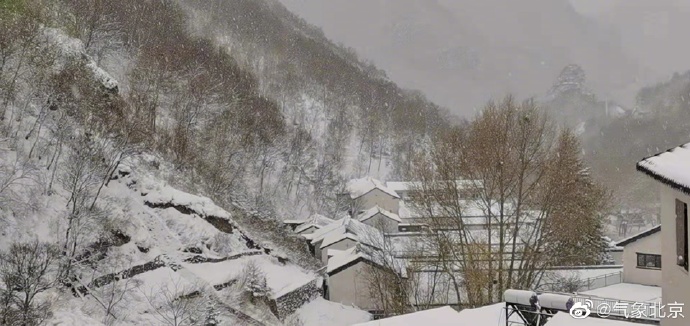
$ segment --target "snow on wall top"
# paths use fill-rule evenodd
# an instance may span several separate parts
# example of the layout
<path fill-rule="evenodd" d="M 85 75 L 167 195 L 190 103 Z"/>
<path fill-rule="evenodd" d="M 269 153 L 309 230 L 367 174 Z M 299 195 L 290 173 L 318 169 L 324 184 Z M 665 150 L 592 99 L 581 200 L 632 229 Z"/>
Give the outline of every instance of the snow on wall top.
<path fill-rule="evenodd" d="M 381 182 L 378 180 L 369 177 L 358 179 L 354 179 L 349 181 L 346 186 L 346 190 L 349 194 L 352 199 L 356 199 L 375 189 L 378 189 L 391 196 L 395 198 L 400 198 L 400 196 L 394 191 L 387 187 Z"/>
<path fill-rule="evenodd" d="M 454 309 L 448 306 L 432 309 L 397 316 L 364 323 L 356 324 L 353 326 L 396 326 L 419 325 L 452 326 L 463 325 L 461 317 Z M 494 313 L 493 317 L 495 317 L 497 323 L 499 315 Z M 471 324 L 474 325 L 483 325 L 485 324 L 472 322 Z M 471 322 L 471 320 L 465 320 L 467 323 Z"/>
<path fill-rule="evenodd" d="M 690 194 L 690 142 L 680 146 L 644 159 L 637 163 L 637 169 L 649 175 L 655 179 L 670 186 L 686 193 Z"/>

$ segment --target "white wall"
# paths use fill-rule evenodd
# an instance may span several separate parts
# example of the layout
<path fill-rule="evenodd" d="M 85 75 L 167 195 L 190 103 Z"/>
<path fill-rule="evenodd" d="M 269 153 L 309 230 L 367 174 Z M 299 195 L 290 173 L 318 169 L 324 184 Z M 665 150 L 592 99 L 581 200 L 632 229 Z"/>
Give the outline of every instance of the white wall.
<path fill-rule="evenodd" d="M 373 190 L 358 198 L 355 202 L 355 208 L 361 210 L 366 210 L 371 208 L 377 205 L 382 208 L 398 215 L 399 211 L 399 199 L 392 196 L 378 189 L 373 189 Z"/>
<path fill-rule="evenodd" d="M 366 279 L 367 264 L 362 261 L 328 278 L 329 294 L 329 300 L 347 305 L 352 305 L 364 310 L 376 310 L 375 302 L 371 299 L 368 281 Z"/>
<path fill-rule="evenodd" d="M 646 285 L 661 286 L 662 276 L 662 271 L 658 269 L 647 269 L 637 267 L 637 253 L 652 254 L 662 255 L 662 268 L 666 263 L 663 261 L 661 231 L 648 236 L 624 246 L 623 261 L 624 268 L 623 273 L 623 278 L 625 283 L 630 283 Z"/>
<path fill-rule="evenodd" d="M 365 224 L 374 227 L 386 233 L 398 233 L 398 222 L 385 216 L 381 213 L 377 213 L 377 214 L 366 220 L 362 222 Z"/>
<path fill-rule="evenodd" d="M 690 197 L 668 186 L 661 184 L 661 221 L 662 227 L 661 231 L 662 245 L 662 303 L 665 304 L 678 302 L 686 305 L 690 304 L 690 276 L 686 270 L 682 267 L 677 265 L 675 234 L 675 198 L 683 201 L 690 206 Z M 690 318 L 690 313 L 684 306 L 683 311 L 687 318 L 669 319 L 670 318 L 662 319 L 661 326 L 687 326 Z"/>
<path fill-rule="evenodd" d="M 321 251 L 321 258 L 322 262 L 327 263 L 329 257 L 328 256 L 328 250 L 331 249 L 342 250 L 346 250 L 352 248 L 356 246 L 357 242 L 351 239 L 348 238 L 330 245 L 326 247 L 318 249 Z"/>

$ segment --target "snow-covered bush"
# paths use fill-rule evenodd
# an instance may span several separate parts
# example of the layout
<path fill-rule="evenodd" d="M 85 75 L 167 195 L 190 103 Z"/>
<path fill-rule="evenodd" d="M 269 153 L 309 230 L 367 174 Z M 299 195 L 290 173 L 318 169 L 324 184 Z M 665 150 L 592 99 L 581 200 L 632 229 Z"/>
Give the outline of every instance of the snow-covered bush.
<path fill-rule="evenodd" d="M 269 298 L 271 294 L 271 291 L 267 284 L 265 273 L 261 269 L 253 260 L 249 260 L 242 272 L 242 288 L 244 292 L 248 297 L 250 302 L 254 303 L 260 300 L 265 300 Z"/>

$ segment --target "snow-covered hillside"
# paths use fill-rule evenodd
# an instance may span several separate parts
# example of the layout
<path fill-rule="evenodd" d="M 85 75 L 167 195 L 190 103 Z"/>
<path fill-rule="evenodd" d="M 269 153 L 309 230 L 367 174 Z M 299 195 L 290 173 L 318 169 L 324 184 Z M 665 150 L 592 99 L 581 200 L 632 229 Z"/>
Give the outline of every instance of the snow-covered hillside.
<path fill-rule="evenodd" d="M 16 69 L 14 76 L 0 69 L 0 82 L 12 81 L 14 87 L 10 97 L 3 93 L 0 129 L 0 293 L 11 300 L 0 309 L 0 325 L 15 316 L 19 324 L 45 323 L 51 325 L 280 325 L 314 309 L 326 312 L 346 309 L 338 305 L 308 304 L 320 297 L 323 280 L 318 270 L 322 265 L 308 254 L 305 243 L 283 231 L 277 218 L 256 210 L 257 205 L 241 194 L 252 193 L 234 189 L 226 192 L 211 191 L 207 181 L 223 182 L 199 174 L 199 166 L 182 165 L 163 145 L 167 133 L 141 133 L 131 113 L 138 112 L 132 98 L 132 77 L 124 63 L 114 69 L 125 82 L 118 82 L 89 52 L 83 42 L 71 36 L 61 28 L 36 27 L 23 52 L 11 52 L 2 68 Z M 177 119 L 175 106 L 165 94 L 159 105 L 158 129 L 170 127 L 164 121 Z M 369 320 L 369 314 L 350 307 L 357 321 Z M 115 58 L 129 57 L 128 51 L 119 48 Z M 221 198 L 221 204 L 197 192 Z M 13 284 L 20 279 L 30 282 L 31 286 Z M 257 157 L 244 153 L 246 164 Z M 302 325 L 317 325 L 321 322 L 301 321 Z M 112 57 L 103 61 L 113 66 Z M 237 193 L 237 197 L 227 198 L 228 193 Z"/>

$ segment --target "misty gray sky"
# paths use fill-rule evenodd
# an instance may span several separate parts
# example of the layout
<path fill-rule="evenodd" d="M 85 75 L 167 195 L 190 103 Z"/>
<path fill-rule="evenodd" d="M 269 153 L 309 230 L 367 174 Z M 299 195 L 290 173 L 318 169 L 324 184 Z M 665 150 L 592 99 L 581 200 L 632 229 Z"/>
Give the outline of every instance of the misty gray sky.
<path fill-rule="evenodd" d="M 362 58 L 370 60 L 386 71 L 392 80 L 404 87 L 422 90 L 430 99 L 462 115 L 472 114 L 490 98 L 500 97 L 509 92 L 522 97 L 540 97 L 546 93 L 564 66 L 573 63 L 581 65 L 587 73 L 589 86 L 599 97 L 613 100 L 628 106 L 634 105 L 634 95 L 640 87 L 669 78 L 674 73 L 690 69 L 690 47 L 685 41 L 685 31 L 690 30 L 690 0 L 481 0 L 279 0 L 291 10 L 309 22 L 322 28 L 328 38 L 355 49 Z"/>
<path fill-rule="evenodd" d="M 603 13 L 608 11 L 614 8 L 620 0 L 570 0 L 574 8 L 579 12 L 586 15 L 595 15 Z"/>

